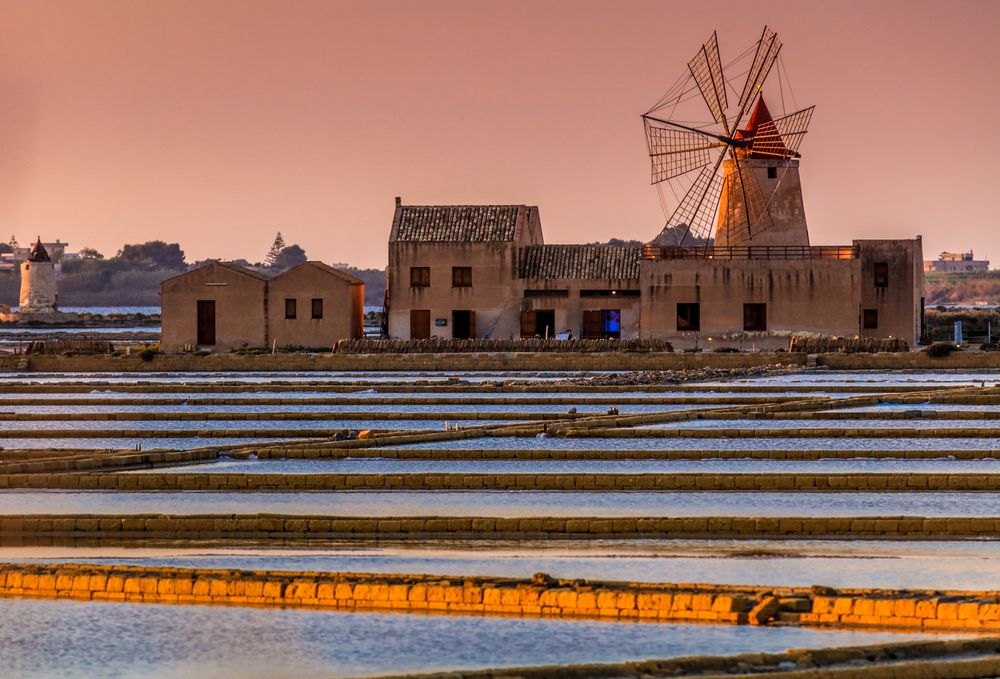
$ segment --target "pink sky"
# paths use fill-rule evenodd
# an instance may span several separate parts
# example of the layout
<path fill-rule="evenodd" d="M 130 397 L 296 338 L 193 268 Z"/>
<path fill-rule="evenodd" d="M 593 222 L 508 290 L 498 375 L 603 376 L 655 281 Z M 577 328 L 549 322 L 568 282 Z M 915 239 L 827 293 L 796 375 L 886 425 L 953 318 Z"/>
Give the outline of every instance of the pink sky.
<path fill-rule="evenodd" d="M 499 1 L 411 2 L 260 1 L 1 0 L 0 10 L 0 239 L 58 238 L 113 254 L 123 243 L 159 239 L 181 242 L 189 258 L 262 258 L 276 230 L 303 246 L 311 258 L 382 267 L 396 194 L 409 203 L 526 203 L 539 205 L 547 242 L 583 242 L 618 237 L 650 240 L 665 220 L 649 175 L 640 117 L 676 79 L 701 43 L 717 28 L 724 61 L 754 42 L 765 22 L 784 40 L 782 55 L 799 105 L 817 104 L 801 167 L 812 242 L 838 244 L 854 238 L 924 236 L 925 255 L 972 248 L 1000 264 L 1000 230 L 996 211 L 1000 74 L 1000 3 L 989 0 L 874 2 Z"/>

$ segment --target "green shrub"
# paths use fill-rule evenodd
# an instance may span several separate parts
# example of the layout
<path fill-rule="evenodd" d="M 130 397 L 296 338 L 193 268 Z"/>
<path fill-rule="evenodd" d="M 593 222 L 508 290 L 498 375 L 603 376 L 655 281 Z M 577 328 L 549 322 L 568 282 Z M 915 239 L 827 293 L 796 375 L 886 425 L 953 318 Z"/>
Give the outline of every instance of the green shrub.
<path fill-rule="evenodd" d="M 159 352 L 155 349 L 147 348 L 142 350 L 139 354 L 142 361 L 147 362 L 152 361 Z"/>
<path fill-rule="evenodd" d="M 934 342 L 924 350 L 927 355 L 934 357 L 943 357 L 953 352 L 962 350 L 960 346 L 952 342 Z"/>
<path fill-rule="evenodd" d="M 987 343 L 983 343 L 980 348 L 983 351 L 996 351 L 1000 350 L 1000 347 L 996 341 Z"/>
<path fill-rule="evenodd" d="M 718 347 L 713 350 L 715 354 L 716 353 L 740 353 L 740 349 L 736 347 Z"/>

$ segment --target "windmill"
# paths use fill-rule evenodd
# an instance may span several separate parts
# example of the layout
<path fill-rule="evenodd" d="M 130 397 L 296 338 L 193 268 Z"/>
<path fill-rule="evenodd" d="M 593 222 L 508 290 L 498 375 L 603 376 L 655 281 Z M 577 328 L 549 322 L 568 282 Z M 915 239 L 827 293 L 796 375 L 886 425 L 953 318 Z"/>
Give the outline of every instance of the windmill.
<path fill-rule="evenodd" d="M 737 92 L 727 71 L 733 64 L 723 65 L 715 32 L 688 64 L 688 72 L 643 118 L 651 166 L 652 184 L 671 187 L 677 203 L 655 244 L 688 248 L 709 243 L 714 231 L 715 246 L 808 245 L 798 172 L 799 147 L 808 129 L 814 106 L 773 119 L 764 101 L 762 89 L 777 60 L 782 45 L 775 32 L 765 27 L 759 40 L 743 56 L 753 55 L 742 89 Z M 712 120 L 702 123 L 679 119 L 674 115 L 681 104 L 700 97 Z M 737 98 L 731 107 L 728 90 Z"/>

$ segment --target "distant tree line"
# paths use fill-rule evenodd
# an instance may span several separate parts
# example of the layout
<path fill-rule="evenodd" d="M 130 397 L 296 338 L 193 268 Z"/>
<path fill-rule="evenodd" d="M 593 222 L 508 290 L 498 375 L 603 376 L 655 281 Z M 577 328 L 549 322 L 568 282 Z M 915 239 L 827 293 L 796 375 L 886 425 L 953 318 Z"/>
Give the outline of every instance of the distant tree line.
<path fill-rule="evenodd" d="M 159 306 L 159 285 L 165 279 L 221 259 L 209 259 L 188 263 L 184 252 L 179 244 L 155 240 L 144 243 L 124 245 L 113 257 L 106 257 L 95 249 L 87 247 L 80 249 L 79 258 L 62 260 L 59 281 L 59 302 L 61 306 Z M 243 259 L 231 260 L 236 264 L 274 275 L 307 261 L 306 251 L 297 244 L 287 245 L 279 231 L 262 261 L 253 263 Z M 366 304 L 382 304 L 385 292 L 385 274 L 383 270 L 347 268 L 347 272 L 363 280 L 366 285 Z M 20 277 L 16 271 L 8 275 L 0 275 L 0 304 L 18 305 Z"/>

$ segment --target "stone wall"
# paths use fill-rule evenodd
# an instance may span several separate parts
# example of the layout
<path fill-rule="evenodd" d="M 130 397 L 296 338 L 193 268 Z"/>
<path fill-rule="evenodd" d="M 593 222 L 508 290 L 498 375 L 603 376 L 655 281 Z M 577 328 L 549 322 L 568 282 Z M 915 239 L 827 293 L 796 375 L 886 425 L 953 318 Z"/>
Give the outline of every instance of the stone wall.
<path fill-rule="evenodd" d="M 411 517 L 355 517 L 256 515 L 210 515 L 114 514 L 88 515 L 59 514 L 55 515 L 0 515 L 0 535 L 6 540 L 36 541 L 62 538 L 137 541 L 166 538 L 193 541 L 242 538 L 283 543 L 326 539 L 401 539 L 405 538 L 478 539 L 685 538 L 697 539 L 825 538 L 866 539 L 975 539 L 1000 537 L 1000 517 L 921 517 L 917 516 L 821 517 L 756 517 L 732 516 L 674 517 L 523 517 L 519 518 L 443 516 Z"/>
<path fill-rule="evenodd" d="M 766 624 L 772 621 L 821 625 L 948 630 L 1000 630 L 1000 599 L 997 592 L 954 592 L 842 590 L 752 587 L 557 580 L 539 573 L 530 580 L 503 578 L 452 578 L 429 575 L 383 575 L 377 574 L 185 569 L 129 566 L 0 564 L 0 595 L 152 603 L 186 603 L 328 608 L 332 609 L 596 618 L 648 621 L 682 621 L 739 624 Z"/>
<path fill-rule="evenodd" d="M 601 492 L 648 491 L 695 492 L 892 492 L 1000 491 L 1000 474 L 894 473 L 681 473 L 661 474 L 547 473 L 533 474 L 455 473 L 432 472 L 385 474 L 347 474 L 343 473 L 285 474 L 203 473 L 195 467 L 189 472 L 144 473 L 32 474 L 0 473 L 0 488 L 37 488 L 70 490 L 149 491 L 285 492 L 371 490 L 386 491 L 432 491 L 455 490 Z"/>

